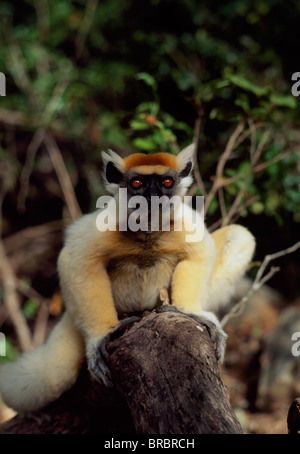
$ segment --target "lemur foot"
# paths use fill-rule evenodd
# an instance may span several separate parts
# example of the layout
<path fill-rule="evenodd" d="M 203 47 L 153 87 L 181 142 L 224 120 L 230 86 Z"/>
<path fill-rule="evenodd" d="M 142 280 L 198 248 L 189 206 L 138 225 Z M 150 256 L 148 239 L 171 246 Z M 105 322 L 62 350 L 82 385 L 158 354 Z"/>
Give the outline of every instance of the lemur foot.
<path fill-rule="evenodd" d="M 112 383 L 111 374 L 108 365 L 109 354 L 108 354 L 106 345 L 110 338 L 109 334 L 104 337 L 99 339 L 89 350 L 88 359 L 88 369 L 92 377 L 95 381 L 102 382 L 106 387 L 110 388 L 113 386 Z"/>
<path fill-rule="evenodd" d="M 194 319 L 200 323 L 202 323 L 207 327 L 212 341 L 216 346 L 215 350 L 217 359 L 218 362 L 222 363 L 224 359 L 225 350 L 226 346 L 227 335 L 222 329 L 219 321 L 216 316 L 212 312 L 208 312 L 204 311 L 199 315 L 192 314 L 183 312 L 177 309 L 175 306 L 166 305 L 160 307 L 156 312 L 168 312 L 166 311 L 174 312 L 176 311 L 184 314 Z"/>
<path fill-rule="evenodd" d="M 108 365 L 109 361 L 109 354 L 107 350 L 107 342 L 112 341 L 123 333 L 128 325 L 132 324 L 140 320 L 141 317 L 133 316 L 121 320 L 114 330 L 98 340 L 90 347 L 90 351 L 88 355 L 88 369 L 92 376 L 96 381 L 101 382 L 108 388 L 112 388 L 113 386 L 111 374 L 110 369 Z"/>
<path fill-rule="evenodd" d="M 228 337 L 221 327 L 220 323 L 214 313 L 208 312 L 203 312 L 199 315 L 189 314 L 190 317 L 203 324 L 207 327 L 212 341 L 215 346 L 215 350 L 218 363 L 222 363 L 224 359 L 226 345 L 227 337 Z"/>

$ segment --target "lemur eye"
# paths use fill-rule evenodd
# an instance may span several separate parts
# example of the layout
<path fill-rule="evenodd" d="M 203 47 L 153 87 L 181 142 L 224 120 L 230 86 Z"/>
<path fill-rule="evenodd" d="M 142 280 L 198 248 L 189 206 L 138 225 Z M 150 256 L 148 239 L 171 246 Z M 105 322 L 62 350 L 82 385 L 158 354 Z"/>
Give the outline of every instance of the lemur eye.
<path fill-rule="evenodd" d="M 142 185 L 142 184 L 141 180 L 137 179 L 135 179 L 131 181 L 131 184 L 132 188 L 137 189 L 141 187 Z"/>
<path fill-rule="evenodd" d="M 167 178 L 163 180 L 162 185 L 166 188 L 170 188 L 172 187 L 174 183 L 173 179 L 169 178 Z"/>

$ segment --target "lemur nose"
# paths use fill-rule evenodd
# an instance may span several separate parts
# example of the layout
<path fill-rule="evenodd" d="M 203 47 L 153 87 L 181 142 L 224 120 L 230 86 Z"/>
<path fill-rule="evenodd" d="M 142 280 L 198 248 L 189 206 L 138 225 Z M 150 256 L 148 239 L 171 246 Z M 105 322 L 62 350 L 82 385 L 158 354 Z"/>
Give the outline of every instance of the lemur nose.
<path fill-rule="evenodd" d="M 151 197 L 156 196 L 160 196 L 162 195 L 161 192 L 157 186 L 155 182 L 152 181 L 149 185 L 145 194 L 146 199 L 150 201 L 151 201 Z"/>

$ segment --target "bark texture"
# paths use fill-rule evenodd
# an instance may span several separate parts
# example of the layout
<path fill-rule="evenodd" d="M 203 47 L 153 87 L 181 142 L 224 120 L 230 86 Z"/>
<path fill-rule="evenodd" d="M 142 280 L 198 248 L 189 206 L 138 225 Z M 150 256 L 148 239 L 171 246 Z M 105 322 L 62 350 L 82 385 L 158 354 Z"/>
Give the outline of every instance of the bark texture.
<path fill-rule="evenodd" d="M 290 407 L 287 418 L 288 433 L 291 434 L 299 434 L 300 432 L 300 397 L 297 397 L 293 402 Z"/>
<path fill-rule="evenodd" d="M 102 385 L 91 381 L 85 366 L 76 385 L 55 402 L 29 417 L 18 416 L 0 426 L 0 433 L 52 433 L 153 434 L 203 434 L 242 433 L 242 429 L 230 405 L 226 390 L 221 380 L 213 346 L 206 327 L 193 319 L 178 312 L 152 312 L 111 340 L 107 346 L 109 354 L 109 363 L 114 385 L 113 389 L 109 390 Z"/>

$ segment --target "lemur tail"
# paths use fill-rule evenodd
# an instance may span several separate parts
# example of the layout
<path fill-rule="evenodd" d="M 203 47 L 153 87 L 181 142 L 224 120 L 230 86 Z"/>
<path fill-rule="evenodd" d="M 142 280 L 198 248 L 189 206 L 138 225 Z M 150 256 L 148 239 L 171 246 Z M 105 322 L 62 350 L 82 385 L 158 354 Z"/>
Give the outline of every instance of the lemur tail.
<path fill-rule="evenodd" d="M 21 413 L 35 411 L 55 400 L 75 383 L 84 357 L 84 345 L 83 340 L 69 318 L 66 313 L 53 330 L 46 344 L 38 347 L 34 350 L 24 354 L 14 362 L 5 364 L 0 367 L 0 392 L 6 405 Z"/>

